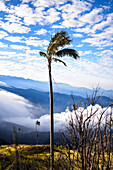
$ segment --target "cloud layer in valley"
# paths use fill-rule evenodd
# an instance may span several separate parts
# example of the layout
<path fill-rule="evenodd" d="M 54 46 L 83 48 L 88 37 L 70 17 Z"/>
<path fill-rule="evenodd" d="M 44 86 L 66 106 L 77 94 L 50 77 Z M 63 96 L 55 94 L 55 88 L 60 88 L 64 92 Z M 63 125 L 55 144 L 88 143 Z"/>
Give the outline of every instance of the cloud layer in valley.
<path fill-rule="evenodd" d="M 35 114 L 39 112 L 38 108 L 37 108 L 30 103 L 25 99 L 24 98 L 12 93 L 4 91 L 1 90 L 0 93 L 0 121 L 5 121 L 15 123 L 26 127 L 29 128 L 35 129 L 35 124 L 36 120 L 40 121 L 40 126 L 38 126 L 38 131 L 42 131 L 47 132 L 50 130 L 50 115 L 37 116 L 37 119 Z M 54 121 L 55 131 L 58 132 L 61 130 L 65 131 L 66 128 L 71 117 L 76 121 L 75 112 L 73 111 L 71 112 L 67 109 L 65 112 L 57 113 L 54 114 Z M 104 123 L 105 119 L 105 115 L 110 114 L 113 109 L 111 110 L 110 106 L 106 111 L 106 108 L 102 108 L 102 107 L 98 105 L 93 106 L 89 105 L 83 112 L 83 108 L 79 107 L 77 111 L 76 112 L 79 117 L 82 111 L 85 119 L 87 115 L 90 115 L 92 111 L 93 114 L 96 110 L 96 112 L 95 116 L 93 118 L 94 122 L 91 122 L 95 124 L 98 120 L 102 112 L 105 111 L 104 115 L 103 113 L 102 123 Z"/>
<path fill-rule="evenodd" d="M 22 97 L 17 95 L 13 93 L 8 92 L 3 90 L 0 90 L 0 121 L 6 121 L 19 124 L 27 127 L 33 128 L 33 124 L 30 125 L 29 120 L 34 120 L 40 117 L 40 115 L 43 109 L 41 107 L 37 106 L 37 107 L 33 105 L 27 100 Z"/>

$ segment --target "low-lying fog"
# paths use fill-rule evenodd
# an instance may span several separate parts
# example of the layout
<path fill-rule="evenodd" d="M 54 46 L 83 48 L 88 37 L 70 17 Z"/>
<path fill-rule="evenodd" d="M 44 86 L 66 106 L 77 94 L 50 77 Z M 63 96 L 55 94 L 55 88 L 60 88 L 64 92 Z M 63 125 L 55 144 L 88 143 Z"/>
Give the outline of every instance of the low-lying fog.
<path fill-rule="evenodd" d="M 36 120 L 40 121 L 40 126 L 38 126 L 38 131 L 49 131 L 50 123 L 50 116 L 48 115 L 43 115 L 39 117 L 40 108 L 37 107 L 33 105 L 27 100 L 15 94 L 1 90 L 0 93 L 0 121 L 5 121 L 15 123 L 29 128 L 33 128 L 34 129 L 36 125 L 35 124 Z M 85 108 L 84 110 L 80 106 L 76 112 L 78 116 L 83 112 L 84 118 L 92 112 L 93 113 L 96 111 L 94 118 L 92 118 L 94 122 L 93 123 L 97 122 L 102 112 L 104 111 L 102 122 L 103 124 L 105 120 L 105 115 L 110 113 L 113 109 L 112 109 L 109 107 L 106 111 L 106 108 L 102 108 L 102 107 L 98 105 L 93 106 L 89 105 L 86 110 Z M 57 113 L 54 114 L 54 121 L 55 131 L 64 130 L 68 123 L 67 123 L 71 116 L 74 119 L 76 119 L 74 111 L 71 112 L 67 109 L 65 112 Z"/>

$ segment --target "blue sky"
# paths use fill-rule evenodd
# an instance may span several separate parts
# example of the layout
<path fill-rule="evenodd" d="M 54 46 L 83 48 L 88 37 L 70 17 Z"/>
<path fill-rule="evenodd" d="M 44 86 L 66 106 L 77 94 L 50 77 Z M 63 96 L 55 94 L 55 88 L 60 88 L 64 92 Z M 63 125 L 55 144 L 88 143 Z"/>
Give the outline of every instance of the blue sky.
<path fill-rule="evenodd" d="M 80 59 L 76 61 L 69 57 L 63 57 L 64 61 L 67 63 L 67 67 L 65 67 L 59 63 L 53 63 L 52 71 L 52 75 L 55 81 L 58 82 L 67 83 L 73 86 L 84 87 L 90 88 L 95 87 L 99 84 L 102 88 L 109 89 L 113 89 L 113 0 L 69 0 L 71 1 L 65 0 L 20 0 L 0 0 L 0 74 L 27 78 L 44 81 L 48 81 L 47 62 L 45 58 L 39 56 L 39 51 L 46 51 L 51 35 L 58 31 L 63 30 L 67 31 L 74 43 L 67 47 L 76 49 L 79 53 Z"/>

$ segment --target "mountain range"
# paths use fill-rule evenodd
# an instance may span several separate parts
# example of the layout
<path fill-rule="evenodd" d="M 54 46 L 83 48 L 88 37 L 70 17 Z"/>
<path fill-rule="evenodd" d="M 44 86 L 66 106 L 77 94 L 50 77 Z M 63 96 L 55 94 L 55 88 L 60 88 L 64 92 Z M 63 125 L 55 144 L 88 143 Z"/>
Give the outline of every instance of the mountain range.
<path fill-rule="evenodd" d="M 2 86 L 4 82 L 4 85 L 8 86 L 12 86 L 17 88 L 26 89 L 34 89 L 39 91 L 48 92 L 49 92 L 49 87 L 48 82 L 37 81 L 29 79 L 25 79 L 20 77 L 14 77 L 2 75 L 0 75 L 0 79 L 1 83 L 0 83 Z M 93 90 L 91 89 L 86 88 L 84 87 L 73 87 L 67 84 L 61 83 L 55 83 L 53 80 L 53 88 L 54 92 L 56 92 L 70 95 L 71 94 L 83 97 L 86 97 L 86 94 L 91 94 Z M 101 94 L 104 96 L 109 97 L 113 97 L 113 90 L 111 89 L 107 90 L 100 88 L 99 93 L 98 92 L 99 96 Z M 74 85 L 76 86 L 76 84 Z"/>
<path fill-rule="evenodd" d="M 48 82 L 34 81 L 35 80 L 26 79 L 18 77 L 15 77 L 0 75 L 0 92 L 5 91 L 10 92 L 10 94 L 15 94 L 22 97 L 28 101 L 35 107 L 38 109 L 32 112 L 33 116 L 37 119 L 44 115 L 49 114 L 49 93 Z M 90 95 L 91 93 L 92 95 L 92 90 L 87 88 L 81 87 L 73 87 L 67 84 L 60 83 L 54 84 L 56 83 L 53 83 L 54 91 L 54 113 L 58 113 L 65 112 L 65 111 L 67 107 L 71 107 L 73 104 L 73 100 L 71 94 L 73 94 L 74 102 L 83 106 L 86 104 L 86 94 Z M 12 130 L 14 126 L 17 128 L 19 139 L 21 143 L 36 144 L 36 135 L 34 130 L 16 123 L 12 122 L 4 121 L 0 120 L 0 140 L 2 144 L 4 140 L 6 144 L 7 143 L 12 143 Z M 113 90 L 108 90 L 100 89 L 100 91 L 98 95 L 102 94 L 102 96 L 98 102 L 97 103 L 104 106 L 107 106 L 108 104 L 113 102 L 113 97 L 112 99 L 113 94 Z M 43 144 L 49 143 L 49 131 L 47 132 L 41 131 L 43 132 L 39 132 L 39 143 L 45 143 Z M 59 132 L 55 132 L 56 136 L 58 136 L 54 139 L 57 141 L 58 140 Z M 19 133 L 18 128 L 22 129 Z M 0 106 L 4 109 L 1 105 L 1 103 L 0 102 Z M 1 113 L 2 109 L 0 112 Z"/>
<path fill-rule="evenodd" d="M 18 95 L 21 96 L 31 102 L 31 103 L 41 109 L 39 111 L 38 109 L 38 114 L 37 118 L 38 118 L 42 115 L 47 114 L 49 114 L 49 92 L 37 91 L 39 90 L 31 89 L 24 89 L 12 87 L 2 86 L 0 86 L 1 91 L 2 90 L 7 90 L 5 91 L 10 92 Z M 55 113 L 59 113 L 65 111 L 67 107 L 69 107 L 73 105 L 73 100 L 71 95 L 60 93 L 54 92 L 53 96 L 54 100 L 54 111 Z M 82 104 L 81 105 L 81 106 L 85 106 L 83 105 L 86 104 L 87 99 L 81 96 L 79 96 L 73 95 L 74 101 L 76 105 Z M 106 106 L 110 103 L 113 102 L 113 99 L 111 99 L 105 96 L 102 96 L 98 102 L 95 103 L 105 106 Z"/>

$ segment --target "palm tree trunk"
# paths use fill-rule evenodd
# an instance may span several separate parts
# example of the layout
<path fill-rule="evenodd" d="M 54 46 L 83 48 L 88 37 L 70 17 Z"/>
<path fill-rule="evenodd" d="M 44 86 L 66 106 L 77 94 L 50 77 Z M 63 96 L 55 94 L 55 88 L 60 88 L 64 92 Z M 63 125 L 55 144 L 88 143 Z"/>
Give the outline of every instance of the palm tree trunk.
<path fill-rule="evenodd" d="M 54 162 L 54 125 L 53 110 L 53 90 L 52 85 L 51 70 L 51 61 L 48 62 L 49 77 L 49 81 L 50 95 L 50 169 L 53 170 Z"/>

